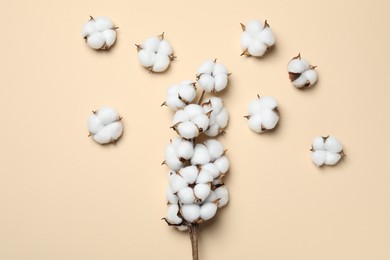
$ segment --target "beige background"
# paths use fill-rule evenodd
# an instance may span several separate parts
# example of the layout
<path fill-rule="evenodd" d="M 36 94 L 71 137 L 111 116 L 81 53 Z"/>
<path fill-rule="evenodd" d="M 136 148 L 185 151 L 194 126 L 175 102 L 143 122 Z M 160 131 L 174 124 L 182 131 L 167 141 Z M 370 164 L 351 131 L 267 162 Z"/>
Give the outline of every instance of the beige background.
<path fill-rule="evenodd" d="M 166 168 L 162 166 L 164 146 L 175 133 L 169 129 L 172 113 L 166 108 L 160 108 L 168 86 L 186 79 L 194 79 L 197 67 L 206 59 L 217 58 L 232 71 L 231 84 L 223 96 L 231 114 L 231 121 L 226 136 L 219 138 L 229 150 L 231 169 L 227 183 L 231 193 L 231 202 L 211 224 L 202 228 L 200 259 L 335 260 L 390 259 L 390 212 L 389 113 L 389 5 L 384 1 L 250 1 L 82 1 L 1 1 L 0 18 L 0 118 L 0 260 L 190 259 L 190 244 L 187 235 L 167 227 L 160 219 L 165 213 Z M 240 58 L 239 39 L 241 32 L 239 23 L 252 18 L 267 18 L 277 37 L 277 47 L 263 59 Z M 164 31 L 171 42 L 178 57 L 166 74 L 150 75 L 138 64 L 134 44 Z M 87 137 L 86 120 L 91 111 L 107 104 L 118 109 L 124 118 L 125 134 L 117 145 L 100 146 Z M 244 118 L 248 103 L 258 94 L 275 96 L 280 101 L 281 125 L 275 132 L 262 135 L 251 133 Z M 79 33 L 89 14 L 110 16 L 120 28 L 117 43 L 110 52 L 97 52 L 87 47 Z M 309 149 L 313 136 L 333 134 L 343 141 L 348 158 L 334 168 L 317 169 L 310 160 Z M 320 81 L 314 89 L 302 92 L 292 87 L 287 77 L 286 63 L 299 52 L 318 67 Z"/>

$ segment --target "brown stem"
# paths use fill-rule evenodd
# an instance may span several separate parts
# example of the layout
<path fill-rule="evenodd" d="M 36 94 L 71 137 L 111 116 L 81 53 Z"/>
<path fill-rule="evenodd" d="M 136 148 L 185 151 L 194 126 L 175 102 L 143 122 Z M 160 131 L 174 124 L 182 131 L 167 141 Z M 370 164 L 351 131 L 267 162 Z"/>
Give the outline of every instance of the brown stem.
<path fill-rule="evenodd" d="M 199 260 L 198 251 L 198 246 L 199 228 L 199 224 L 193 223 L 191 223 L 189 229 L 190 236 L 192 248 L 192 252 L 193 260 Z"/>
<path fill-rule="evenodd" d="M 198 102 L 198 105 L 200 105 L 205 94 L 205 90 L 203 90 L 203 91 L 200 98 Z"/>

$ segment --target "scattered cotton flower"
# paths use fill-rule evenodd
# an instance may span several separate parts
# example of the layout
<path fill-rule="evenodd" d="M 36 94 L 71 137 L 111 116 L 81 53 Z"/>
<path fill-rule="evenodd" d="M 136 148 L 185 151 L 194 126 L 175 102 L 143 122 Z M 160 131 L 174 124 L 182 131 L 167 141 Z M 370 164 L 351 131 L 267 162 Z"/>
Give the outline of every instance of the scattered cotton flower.
<path fill-rule="evenodd" d="M 93 111 L 93 114 L 89 116 L 88 121 L 88 129 L 90 134 L 96 142 L 100 144 L 115 143 L 119 139 L 122 134 L 123 130 L 123 126 L 121 120 L 121 118 L 116 110 L 112 108 L 108 107 L 103 107 L 97 111 Z"/>
<path fill-rule="evenodd" d="M 298 88 L 307 88 L 312 86 L 316 83 L 318 78 L 317 71 L 315 70 L 316 66 L 309 65 L 309 63 L 298 54 L 298 56 L 294 57 L 288 64 L 288 71 L 289 77 L 293 85 Z"/>
<path fill-rule="evenodd" d="M 170 63 L 175 57 L 173 53 L 173 50 L 170 44 L 165 38 L 164 33 L 158 36 L 148 38 L 142 45 L 136 44 L 137 49 L 138 53 L 138 58 L 143 67 L 147 68 L 151 72 L 163 72 L 169 67 Z"/>
<path fill-rule="evenodd" d="M 345 156 L 341 142 L 336 138 L 332 136 L 324 137 L 319 136 L 314 139 L 312 144 L 311 155 L 312 160 L 317 166 L 328 165 L 333 165 L 337 164 L 342 157 Z"/>
<path fill-rule="evenodd" d="M 110 18 L 101 16 L 94 18 L 91 15 L 91 19 L 84 24 L 82 31 L 82 35 L 86 41 L 89 46 L 94 49 L 102 49 L 106 50 L 110 48 L 114 44 L 116 40 L 116 31 L 117 27 L 115 27 L 113 22 Z"/>
<path fill-rule="evenodd" d="M 216 60 L 212 61 L 209 60 L 204 62 L 198 70 L 197 78 L 198 84 L 202 87 L 204 91 L 209 92 L 218 92 L 226 88 L 228 81 L 229 74 L 227 68 L 222 64 L 216 63 Z"/>
<path fill-rule="evenodd" d="M 277 124 L 279 120 L 278 106 L 277 102 L 273 97 L 267 96 L 262 97 L 258 96 L 258 98 L 254 100 L 249 104 L 248 111 L 249 112 L 247 116 L 245 116 L 248 120 L 249 128 L 258 133 L 273 129 Z"/>
<path fill-rule="evenodd" d="M 271 29 L 267 21 L 263 22 L 259 20 L 251 20 L 245 25 L 241 23 L 241 25 L 243 32 L 241 36 L 241 47 L 243 51 L 241 55 L 261 57 L 265 54 L 267 50 L 271 48 L 275 43 L 275 38 Z"/>

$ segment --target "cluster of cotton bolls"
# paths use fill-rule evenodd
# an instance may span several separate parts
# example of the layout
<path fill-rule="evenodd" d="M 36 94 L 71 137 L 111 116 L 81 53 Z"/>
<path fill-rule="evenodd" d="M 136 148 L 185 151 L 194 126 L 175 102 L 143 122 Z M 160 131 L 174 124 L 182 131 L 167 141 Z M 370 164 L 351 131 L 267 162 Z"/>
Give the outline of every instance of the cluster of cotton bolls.
<path fill-rule="evenodd" d="M 181 230 L 185 230 L 213 218 L 219 209 L 227 204 L 229 200 L 229 193 L 223 181 L 229 168 L 229 161 L 226 155 L 226 151 L 221 143 L 215 139 L 206 139 L 201 143 L 195 139 L 202 134 L 213 137 L 223 133 L 228 123 L 229 116 L 221 98 L 212 95 L 203 101 L 202 100 L 206 92 L 219 92 L 227 86 L 229 74 L 225 66 L 214 61 L 207 61 L 198 69 L 198 84 L 204 89 L 198 102 L 194 102 L 197 95 L 196 83 L 187 80 L 169 87 L 166 99 L 163 104 L 170 108 L 174 111 L 172 128 L 176 131 L 179 136 L 172 139 L 170 143 L 166 146 L 164 163 L 169 167 L 168 181 L 169 185 L 166 192 L 168 203 L 168 208 L 165 220 L 169 225 L 175 226 Z"/>

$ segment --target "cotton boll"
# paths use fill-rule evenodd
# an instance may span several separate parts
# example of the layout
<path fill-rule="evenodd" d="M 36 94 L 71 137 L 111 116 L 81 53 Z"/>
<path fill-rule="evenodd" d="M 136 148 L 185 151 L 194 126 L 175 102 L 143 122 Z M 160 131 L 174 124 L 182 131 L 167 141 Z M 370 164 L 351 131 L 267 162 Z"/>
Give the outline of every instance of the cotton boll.
<path fill-rule="evenodd" d="M 244 50 L 248 49 L 249 46 L 252 40 L 252 38 L 248 33 L 244 31 L 241 36 L 240 42 L 241 44 L 241 48 Z"/>
<path fill-rule="evenodd" d="M 188 139 L 191 139 L 199 135 L 199 130 L 197 126 L 194 123 L 190 122 L 187 121 L 187 122 L 180 123 L 176 128 L 181 137 Z"/>
<path fill-rule="evenodd" d="M 88 129 L 91 134 L 95 134 L 96 133 L 104 127 L 104 125 L 103 124 L 95 114 L 92 114 L 88 119 Z"/>
<path fill-rule="evenodd" d="M 145 50 L 140 50 L 138 53 L 138 58 L 140 62 L 142 65 L 143 66 L 147 68 L 152 67 L 155 62 L 156 56 L 156 54 L 152 52 L 149 52 Z"/>
<path fill-rule="evenodd" d="M 166 218 L 169 223 L 175 225 L 182 223 L 182 219 L 178 216 L 179 210 L 179 208 L 177 204 L 171 204 L 173 205 L 169 205 L 167 211 L 167 218 Z"/>
<path fill-rule="evenodd" d="M 96 49 L 100 49 L 104 46 L 105 42 L 105 38 L 103 34 L 99 32 L 97 32 L 87 37 L 87 43 L 91 48 Z"/>
<path fill-rule="evenodd" d="M 176 124 L 182 122 L 189 121 L 190 119 L 190 118 L 186 111 L 184 110 L 178 110 L 175 114 L 173 118 L 173 124 Z"/>
<path fill-rule="evenodd" d="M 228 73 L 228 71 L 225 65 L 219 63 L 215 63 L 215 65 L 213 71 L 212 70 L 213 75 L 227 75 Z"/>
<path fill-rule="evenodd" d="M 250 20 L 252 21 L 248 21 L 246 25 L 246 31 L 250 36 L 255 37 L 259 35 L 263 29 L 264 27 L 264 23 L 262 21 L 258 20 Z"/>
<path fill-rule="evenodd" d="M 213 123 L 215 124 L 210 125 L 206 132 L 203 132 L 208 136 L 213 137 L 217 136 L 220 132 L 220 128 L 219 128 L 218 124 L 217 124 Z"/>
<path fill-rule="evenodd" d="M 178 198 L 172 191 L 171 187 L 169 186 L 168 186 L 166 191 L 166 195 L 167 199 L 170 204 L 177 204 L 178 202 Z"/>
<path fill-rule="evenodd" d="M 185 187 L 187 187 L 187 183 L 184 178 L 177 174 L 174 174 L 169 177 L 169 181 L 172 192 L 175 193 L 184 188 Z"/>
<path fill-rule="evenodd" d="M 188 184 L 191 184 L 195 183 L 198 177 L 198 174 L 199 172 L 196 166 L 188 166 L 184 168 L 181 168 L 179 172 L 180 176 L 182 176 Z"/>
<path fill-rule="evenodd" d="M 212 60 L 208 60 L 204 62 L 198 69 L 198 73 L 199 75 L 202 74 L 209 74 L 213 73 L 215 65 L 215 62 L 211 61 Z"/>
<path fill-rule="evenodd" d="M 103 35 L 105 39 L 105 42 L 107 47 L 110 47 L 115 43 L 116 39 L 116 31 L 114 30 L 105 30 L 104 32 L 103 30 Z"/>
<path fill-rule="evenodd" d="M 205 203 L 217 201 L 215 200 L 218 200 L 218 198 L 216 194 L 213 190 L 211 190 L 209 196 L 206 198 Z"/>
<path fill-rule="evenodd" d="M 318 77 L 317 71 L 315 71 L 315 67 L 311 66 L 305 59 L 301 58 L 300 53 L 299 55 L 295 57 L 291 60 L 290 61 L 287 66 L 290 80 L 295 87 L 300 88 L 305 88 L 313 86 L 317 81 Z"/>
<path fill-rule="evenodd" d="M 206 164 L 210 162 L 211 158 L 210 154 L 206 146 L 202 144 L 196 144 L 194 151 L 193 157 L 191 159 L 191 163 L 194 165 L 199 165 Z"/>
<path fill-rule="evenodd" d="M 82 36 L 85 37 L 96 32 L 98 30 L 96 26 L 96 24 L 94 20 L 89 20 L 91 21 L 86 22 L 83 27 L 82 32 Z"/>
<path fill-rule="evenodd" d="M 343 147 L 339 140 L 336 138 L 332 136 L 328 136 L 330 137 L 326 138 L 325 145 L 326 150 L 330 152 L 336 153 L 340 153 L 343 149 Z"/>
<path fill-rule="evenodd" d="M 182 140 L 178 146 L 176 148 L 176 154 L 179 158 L 183 158 L 187 160 L 188 160 L 192 157 L 194 152 L 194 148 L 192 143 L 188 141 Z"/>
<path fill-rule="evenodd" d="M 88 129 L 94 140 L 100 144 L 105 144 L 114 142 L 119 139 L 123 132 L 123 126 L 118 113 L 115 109 L 108 107 L 103 107 L 92 114 L 88 119 Z"/>
<path fill-rule="evenodd" d="M 165 71 L 168 67 L 170 63 L 170 57 L 163 53 L 157 53 L 155 57 L 155 61 L 153 65 L 152 70 L 154 72 L 161 72 Z"/>
<path fill-rule="evenodd" d="M 325 162 L 327 154 L 327 152 L 322 150 L 316 150 L 318 151 L 313 151 L 311 155 L 312 161 L 318 166 L 322 166 Z"/>
<path fill-rule="evenodd" d="M 228 158 L 225 156 L 221 156 L 223 157 L 218 158 L 214 163 L 217 167 L 221 173 L 226 173 L 228 171 L 230 163 L 229 162 Z"/>
<path fill-rule="evenodd" d="M 110 29 L 111 29 L 115 26 L 114 25 L 113 21 L 109 18 L 104 16 L 100 16 L 95 19 L 96 24 L 96 28 L 100 31 L 104 31 Z"/>
<path fill-rule="evenodd" d="M 202 74 L 199 78 L 198 82 L 201 87 L 207 92 L 211 92 L 213 90 L 214 86 L 214 77 L 210 75 L 204 74 Z"/>
<path fill-rule="evenodd" d="M 220 112 L 216 117 L 216 122 L 220 127 L 221 128 L 225 128 L 227 126 L 229 119 L 229 114 L 227 110 L 227 109 L 223 108 Z"/>
<path fill-rule="evenodd" d="M 85 39 L 87 43 L 91 48 L 100 50 L 101 49 L 108 49 L 115 43 L 116 37 L 116 33 L 115 29 L 114 24 L 111 19 L 102 16 L 95 19 L 91 17 L 91 19 L 85 23 L 83 27 L 82 34 Z"/>
<path fill-rule="evenodd" d="M 209 172 L 214 179 L 219 177 L 220 173 L 220 171 L 218 167 L 213 163 L 208 163 L 206 164 L 201 166 L 201 169 L 206 170 Z"/>
<path fill-rule="evenodd" d="M 260 57 L 264 55 L 267 50 L 267 46 L 263 43 L 262 43 L 260 39 L 258 40 L 253 40 L 249 46 L 248 50 L 249 54 L 253 56 Z"/>
<path fill-rule="evenodd" d="M 339 153 L 327 152 L 325 162 L 326 165 L 333 165 L 337 164 L 340 159 L 341 159 L 341 155 Z"/>
<path fill-rule="evenodd" d="M 208 171 L 204 169 L 202 169 L 199 173 L 199 174 L 196 181 L 197 184 L 202 183 L 211 183 L 213 181 L 213 177 L 211 173 Z"/>
<path fill-rule="evenodd" d="M 192 223 L 199 219 L 200 215 L 200 206 L 196 204 L 189 204 L 187 205 L 183 205 L 181 208 L 181 213 L 184 219 L 187 221 Z"/>
<path fill-rule="evenodd" d="M 275 42 L 275 38 L 272 31 L 268 26 L 267 28 L 265 28 L 260 32 L 259 36 L 262 42 L 266 44 L 268 46 L 273 46 Z"/>
<path fill-rule="evenodd" d="M 200 218 L 206 221 L 214 217 L 216 213 L 218 208 L 216 204 L 214 203 L 206 203 L 202 205 L 200 209 Z"/>
<path fill-rule="evenodd" d="M 219 92 L 220 91 L 226 88 L 228 82 L 228 78 L 227 74 L 219 74 L 214 77 L 214 86 L 215 91 Z"/>
<path fill-rule="evenodd" d="M 218 141 L 214 139 L 209 139 L 204 143 L 206 146 L 210 155 L 210 160 L 213 161 L 221 156 L 224 152 L 224 148 L 222 144 Z"/>
<path fill-rule="evenodd" d="M 200 114 L 192 119 L 192 122 L 198 127 L 200 131 L 203 131 L 207 129 L 209 125 L 209 118 L 204 114 Z"/>
<path fill-rule="evenodd" d="M 196 104 L 188 104 L 190 105 L 186 106 L 184 110 L 190 119 L 192 119 L 199 115 L 204 114 L 204 112 L 201 106 Z"/>
<path fill-rule="evenodd" d="M 312 145 L 313 150 L 323 150 L 325 149 L 325 145 L 324 138 L 320 136 L 318 136 L 314 138 Z"/>
<path fill-rule="evenodd" d="M 279 116 L 277 110 L 277 106 L 278 106 L 277 102 L 274 98 L 269 96 L 259 97 L 250 103 L 248 109 L 248 116 L 247 116 L 249 128 L 258 133 L 260 133 L 266 130 L 270 130 L 275 128 L 279 120 Z"/>
<path fill-rule="evenodd" d="M 184 204 L 191 204 L 195 203 L 195 198 L 196 200 L 193 189 L 189 187 L 186 187 L 182 189 L 178 192 L 178 197 L 181 203 Z"/>
<path fill-rule="evenodd" d="M 262 131 L 262 117 L 259 115 L 253 115 L 255 116 L 250 116 L 250 118 L 248 120 L 248 124 L 250 129 L 258 133 L 261 133 Z"/>
<path fill-rule="evenodd" d="M 147 39 L 144 43 L 140 45 L 135 45 L 137 46 L 138 56 L 140 63 L 151 72 L 163 72 L 167 70 L 169 66 L 171 61 L 175 58 L 172 47 L 168 41 L 164 38 L 164 34 L 156 37 L 151 37 Z"/>
<path fill-rule="evenodd" d="M 178 93 L 181 98 L 188 102 L 192 102 L 196 97 L 196 90 L 193 84 L 191 83 L 189 84 L 184 84 L 180 85 L 183 86 L 179 89 L 179 93 Z"/>
<path fill-rule="evenodd" d="M 209 196 L 211 189 L 209 184 L 199 183 L 194 186 L 194 193 L 196 197 L 202 201 L 203 201 Z"/>
<path fill-rule="evenodd" d="M 169 168 L 173 169 L 174 170 L 179 170 L 183 165 L 183 163 L 175 156 L 168 156 L 170 157 L 166 157 L 165 162 Z"/>
<path fill-rule="evenodd" d="M 278 122 L 279 118 L 277 114 L 272 110 L 265 110 L 262 114 L 262 125 L 267 129 L 273 129 L 276 125 Z"/>
<path fill-rule="evenodd" d="M 229 199 L 229 193 L 226 187 L 225 186 L 221 186 L 214 190 L 214 191 L 218 199 L 220 199 L 219 202 L 218 206 L 219 208 L 223 207 L 228 203 Z"/>

